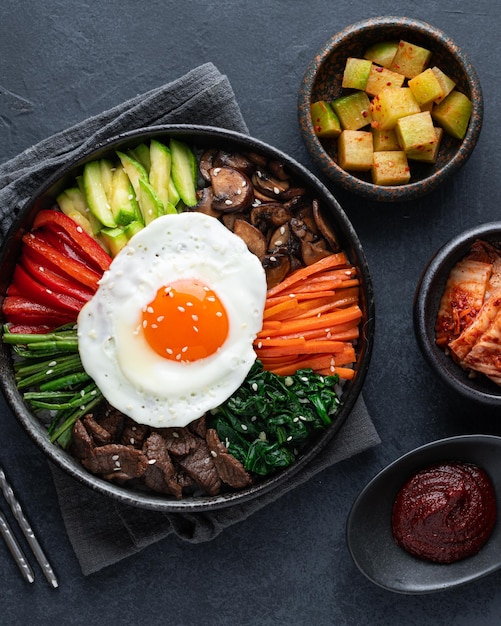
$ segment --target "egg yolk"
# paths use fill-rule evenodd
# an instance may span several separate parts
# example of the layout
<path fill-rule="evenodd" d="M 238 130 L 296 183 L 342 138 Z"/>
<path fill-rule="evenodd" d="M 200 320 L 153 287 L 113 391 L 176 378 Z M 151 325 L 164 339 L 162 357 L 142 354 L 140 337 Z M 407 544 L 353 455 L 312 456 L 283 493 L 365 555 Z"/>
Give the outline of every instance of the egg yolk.
<path fill-rule="evenodd" d="M 215 292 L 198 280 L 181 280 L 159 288 L 155 297 L 142 311 L 142 325 L 144 336 L 150 347 L 162 357 L 175 361 L 190 362 L 202 359 L 216 352 L 223 344 L 228 336 L 229 324 L 227 312 Z"/>

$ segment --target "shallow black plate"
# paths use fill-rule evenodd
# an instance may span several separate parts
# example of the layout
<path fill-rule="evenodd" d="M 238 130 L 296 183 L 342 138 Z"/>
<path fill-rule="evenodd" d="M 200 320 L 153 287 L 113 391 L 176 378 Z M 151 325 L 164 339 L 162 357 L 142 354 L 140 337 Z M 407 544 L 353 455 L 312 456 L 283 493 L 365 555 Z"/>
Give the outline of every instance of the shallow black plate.
<path fill-rule="evenodd" d="M 12 410 L 26 431 L 52 462 L 82 483 L 102 493 L 134 506 L 165 511 L 204 511 L 228 506 L 250 500 L 294 478 L 310 460 L 320 452 L 338 431 L 348 416 L 361 390 L 369 364 L 372 349 L 374 329 L 374 300 L 372 286 L 366 259 L 358 237 L 346 215 L 336 200 L 323 184 L 300 164 L 282 152 L 260 141 L 239 133 L 210 127 L 190 125 L 164 125 L 127 132 L 98 145 L 84 157 L 70 162 L 53 175 L 35 194 L 23 209 L 10 230 L 0 255 L 0 302 L 4 298 L 19 252 L 22 235 L 29 229 L 38 210 L 51 206 L 57 194 L 71 182 L 84 163 L 94 159 L 113 155 L 116 149 L 124 150 L 154 137 L 160 140 L 174 136 L 200 148 L 213 147 L 244 151 L 253 151 L 284 162 L 291 174 L 314 192 L 339 235 L 341 245 L 360 272 L 361 286 L 360 304 L 363 311 L 363 328 L 357 348 L 358 358 L 355 378 L 346 384 L 341 407 L 334 425 L 325 431 L 315 443 L 291 466 L 280 473 L 241 491 L 210 497 L 187 497 L 179 501 L 168 497 L 120 487 L 91 474 L 66 452 L 48 441 L 45 428 L 26 406 L 15 385 L 10 348 L 0 343 L 0 383 L 5 396 Z"/>
<path fill-rule="evenodd" d="M 423 594 L 455 587 L 492 573 L 501 567 L 501 437 L 482 435 L 465 435 L 432 442 L 409 452 L 392 463 L 375 476 L 360 493 L 351 510 L 347 524 L 347 542 L 353 560 L 362 573 L 375 584 L 388 590 L 406 594 Z M 436 564 L 415 558 L 399 547 L 393 539 L 391 527 L 391 515 L 394 500 L 400 488 L 414 473 L 428 466 L 443 461 L 456 461 L 476 464 L 487 472 L 494 486 L 497 503 L 497 522 L 491 537 L 478 554 L 452 564 Z"/>

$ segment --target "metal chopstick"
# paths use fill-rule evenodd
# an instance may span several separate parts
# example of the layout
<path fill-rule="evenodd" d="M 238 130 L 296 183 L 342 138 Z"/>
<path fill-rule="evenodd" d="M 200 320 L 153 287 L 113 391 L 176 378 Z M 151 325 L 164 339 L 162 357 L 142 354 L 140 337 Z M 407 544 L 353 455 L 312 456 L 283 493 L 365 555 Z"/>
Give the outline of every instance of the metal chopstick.
<path fill-rule="evenodd" d="M 53 570 L 34 533 L 34 532 L 25 516 L 21 506 L 14 493 L 10 485 L 2 468 L 0 466 L 0 488 L 5 498 L 8 503 L 15 518 L 29 545 L 47 580 L 54 588 L 58 588 L 58 582 Z"/>
<path fill-rule="evenodd" d="M 7 546 L 26 581 L 30 583 L 33 583 L 35 579 L 34 573 L 23 552 L 8 522 L 3 513 L 0 510 L 0 533 L 3 537 Z"/>

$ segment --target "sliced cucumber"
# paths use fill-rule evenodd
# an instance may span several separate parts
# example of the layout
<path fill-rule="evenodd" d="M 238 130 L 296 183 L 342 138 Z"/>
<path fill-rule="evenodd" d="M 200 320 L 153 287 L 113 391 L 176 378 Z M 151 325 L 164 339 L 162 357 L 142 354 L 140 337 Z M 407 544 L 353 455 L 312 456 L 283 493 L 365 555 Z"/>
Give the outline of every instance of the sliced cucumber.
<path fill-rule="evenodd" d="M 123 230 L 129 240 L 134 234 L 135 234 L 144 228 L 144 224 L 140 221 L 135 220 L 126 226 L 125 226 Z"/>
<path fill-rule="evenodd" d="M 149 174 L 151 166 L 150 149 L 145 143 L 142 143 L 127 152 L 134 158 L 134 159 L 141 163 L 141 164 Z"/>
<path fill-rule="evenodd" d="M 112 179 L 113 179 L 114 167 L 113 163 L 107 159 L 101 159 L 100 162 L 101 176 L 104 189 L 107 196 L 109 201 L 111 197 Z"/>
<path fill-rule="evenodd" d="M 139 179 L 148 182 L 148 172 L 141 163 L 129 155 L 119 151 L 116 152 L 121 162 L 123 167 L 129 178 L 137 198 L 139 201 Z"/>
<path fill-rule="evenodd" d="M 111 209 L 116 221 L 117 225 L 125 225 L 140 218 L 140 211 L 134 190 L 129 178 L 123 167 L 119 163 L 113 173 L 111 192 Z"/>
<path fill-rule="evenodd" d="M 113 228 L 103 228 L 100 234 L 105 242 L 110 252 L 113 257 L 127 244 L 128 238 L 126 234 L 123 229 L 119 227 Z"/>
<path fill-rule="evenodd" d="M 197 170 L 197 163 L 195 155 L 189 147 L 183 142 L 171 138 L 169 145 L 172 157 L 171 176 L 180 197 L 187 206 L 193 206 L 197 204 L 196 190 Z"/>
<path fill-rule="evenodd" d="M 176 212 L 175 208 L 170 202 L 169 190 L 171 178 L 171 153 L 169 148 L 160 142 L 152 140 L 150 144 L 150 157 L 151 167 L 149 173 L 149 181 L 161 201 L 166 212 Z"/>
<path fill-rule="evenodd" d="M 89 162 L 85 165 L 83 173 L 83 185 L 88 206 L 93 214 L 103 226 L 112 228 L 116 225 L 106 193 L 102 178 L 101 163 L 97 160 Z"/>
<path fill-rule="evenodd" d="M 164 208 L 162 203 L 152 186 L 146 181 L 142 179 L 139 179 L 139 191 L 138 200 L 145 226 L 164 213 Z"/>

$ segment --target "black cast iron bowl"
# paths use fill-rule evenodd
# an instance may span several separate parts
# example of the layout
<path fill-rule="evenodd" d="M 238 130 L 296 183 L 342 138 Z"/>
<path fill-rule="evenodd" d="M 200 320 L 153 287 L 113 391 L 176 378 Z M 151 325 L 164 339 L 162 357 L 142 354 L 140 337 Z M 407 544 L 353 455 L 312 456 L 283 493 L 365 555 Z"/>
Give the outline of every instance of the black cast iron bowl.
<path fill-rule="evenodd" d="M 300 86 L 298 100 L 298 119 L 302 138 L 313 161 L 333 183 L 351 192 L 374 201 L 391 202 L 408 201 L 431 192 L 457 171 L 469 158 L 478 141 L 483 119 L 483 99 L 481 87 L 476 71 L 464 51 L 446 34 L 425 22 L 406 17 L 382 16 L 361 21 L 349 26 L 329 39 L 316 54 L 308 65 Z M 457 82 L 456 87 L 473 101 L 473 110 L 466 135 L 462 141 L 444 135 L 436 163 L 432 165 L 410 161 L 411 179 L 407 185 L 387 186 L 376 185 L 371 182 L 370 173 L 347 172 L 338 165 L 336 140 L 319 140 L 314 131 L 310 110 L 311 103 L 320 100 L 331 101 L 342 94 L 341 84 L 344 67 L 348 57 L 361 57 L 368 46 L 374 43 L 402 39 L 432 50 L 431 65 L 435 65 Z"/>
<path fill-rule="evenodd" d="M 0 344 L 0 379 L 3 392 L 12 411 L 28 434 L 51 461 L 79 482 L 101 493 L 133 506 L 167 512 L 195 512 L 212 510 L 249 501 L 285 483 L 291 483 L 313 457 L 319 454 L 336 434 L 350 413 L 361 391 L 371 357 L 374 331 L 374 300 L 371 280 L 365 255 L 357 235 L 342 208 L 322 183 L 300 164 L 282 152 L 258 140 L 236 132 L 206 126 L 186 125 L 164 125 L 127 132 L 99 144 L 78 160 L 70 160 L 49 178 L 24 206 L 4 241 L 0 258 L 0 298 L 3 302 L 20 249 L 21 238 L 30 228 L 36 213 L 41 209 L 51 207 L 57 194 L 69 184 L 87 161 L 114 155 L 115 150 L 125 150 L 151 138 L 162 140 L 174 137 L 201 148 L 215 147 L 230 150 L 253 151 L 285 163 L 289 171 L 302 184 L 313 190 L 325 210 L 325 214 L 339 235 L 341 245 L 360 272 L 361 284 L 360 304 L 363 311 L 362 331 L 357 347 L 358 357 L 355 378 L 345 385 L 342 397 L 342 406 L 334 423 L 290 467 L 271 477 L 242 490 L 211 497 L 187 497 L 181 500 L 115 485 L 89 473 L 67 452 L 49 442 L 45 428 L 25 404 L 15 384 L 11 351 L 8 345 Z"/>
<path fill-rule="evenodd" d="M 417 342 L 425 359 L 433 371 L 447 387 L 464 398 L 487 406 L 501 408 L 501 388 L 484 376 L 472 377 L 435 344 L 435 325 L 441 297 L 449 274 L 453 266 L 468 253 L 472 244 L 478 239 L 485 240 L 492 243 L 501 243 L 501 222 L 492 222 L 476 226 L 458 234 L 437 251 L 426 267 L 418 283 L 414 300 L 414 329 Z"/>

